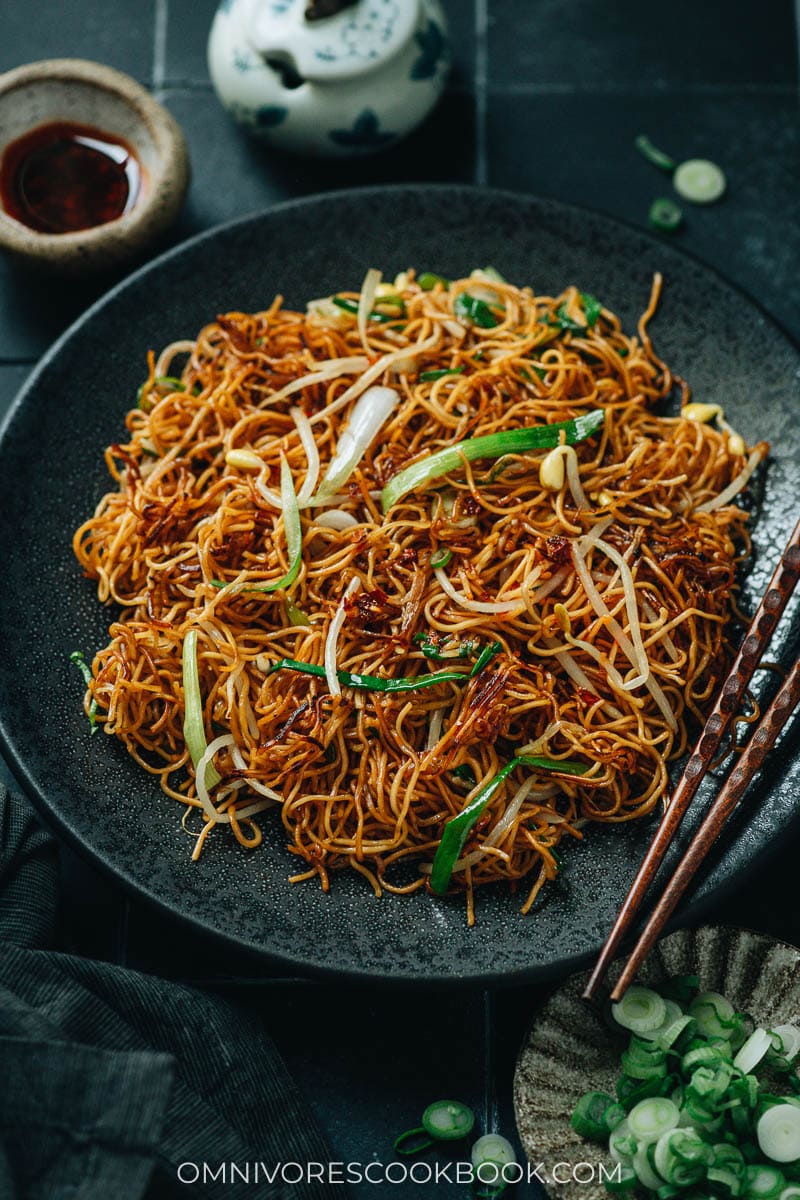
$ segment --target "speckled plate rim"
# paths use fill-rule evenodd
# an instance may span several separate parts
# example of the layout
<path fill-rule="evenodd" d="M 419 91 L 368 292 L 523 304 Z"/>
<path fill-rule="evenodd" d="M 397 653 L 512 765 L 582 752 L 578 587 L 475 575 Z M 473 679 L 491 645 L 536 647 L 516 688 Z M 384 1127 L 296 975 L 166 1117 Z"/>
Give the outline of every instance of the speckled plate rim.
<path fill-rule="evenodd" d="M 534 981 L 545 984 L 581 970 L 592 961 L 600 946 L 545 964 L 524 964 L 514 971 L 482 971 L 459 974 L 416 974 L 405 977 L 334 965 L 270 950 L 256 941 L 224 931 L 198 915 L 178 909 L 143 882 L 87 844 L 65 816 L 42 793 L 8 735 L 0 701 L 0 750 L 19 785 L 43 818 L 62 839 L 107 876 L 121 884 L 130 895 L 147 903 L 150 907 L 228 949 L 261 962 L 287 968 L 290 973 L 397 987 L 438 986 L 447 988 L 455 984 L 520 985 Z M 586 206 L 504 189 L 481 188 L 465 184 L 410 183 L 330 191 L 293 199 L 236 218 L 186 239 L 128 275 L 94 302 L 47 350 L 21 388 L 0 425 L 0 448 L 40 377 L 74 335 L 88 326 L 110 301 L 196 247 L 212 242 L 220 235 L 325 201 L 335 202 L 340 196 L 367 201 L 372 197 L 429 194 L 489 197 L 511 205 L 538 203 L 576 215 L 584 214 L 611 228 L 615 226 L 661 250 L 664 242 L 630 222 Z M 779 847 L 777 838 L 760 847 L 739 871 L 716 884 L 706 895 L 694 899 L 674 917 L 668 928 L 674 929 L 701 918 L 769 860 Z M 688 250 L 671 244 L 668 252 L 685 259 L 749 305 L 799 354 L 800 346 L 775 316 L 738 284 Z M 784 832 L 800 830 L 800 811 L 784 828 Z"/>

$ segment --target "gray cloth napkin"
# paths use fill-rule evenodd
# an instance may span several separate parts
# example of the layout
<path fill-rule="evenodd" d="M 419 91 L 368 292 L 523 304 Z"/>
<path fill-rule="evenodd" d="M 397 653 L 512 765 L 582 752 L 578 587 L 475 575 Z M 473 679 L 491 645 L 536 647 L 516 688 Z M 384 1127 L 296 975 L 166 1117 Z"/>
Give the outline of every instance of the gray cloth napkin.
<path fill-rule="evenodd" d="M 331 1157 L 314 1120 L 262 1026 L 252 1016 L 215 996 L 115 966 L 61 953 L 52 948 L 58 899 L 58 853 L 56 843 L 38 824 L 28 804 L 0 787 L 0 1200 L 166 1200 L 171 1197 L 315 1200 L 345 1196 L 345 1188 L 315 1180 L 305 1183 L 266 1182 L 262 1167 L 254 1187 L 255 1164 L 326 1163 Z M 250 1183 L 243 1181 L 249 1163 Z"/>

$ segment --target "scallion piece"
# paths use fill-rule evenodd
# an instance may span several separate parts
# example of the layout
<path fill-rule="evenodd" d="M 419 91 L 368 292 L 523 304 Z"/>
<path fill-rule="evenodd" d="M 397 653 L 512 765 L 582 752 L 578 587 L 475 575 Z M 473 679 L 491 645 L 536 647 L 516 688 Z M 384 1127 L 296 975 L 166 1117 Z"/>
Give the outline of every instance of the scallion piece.
<path fill-rule="evenodd" d="M 673 184 L 679 195 L 695 204 L 709 204 L 715 202 L 724 194 L 726 187 L 726 178 L 720 167 L 711 161 L 700 159 L 692 159 L 681 163 L 676 169 L 673 178 Z"/>
<path fill-rule="evenodd" d="M 385 323 L 394 322 L 402 318 L 405 314 L 405 310 L 403 307 L 403 311 L 392 314 L 382 313 L 374 310 L 369 313 L 368 320 L 378 323 Z M 332 297 L 332 303 L 341 309 L 349 313 L 357 316 L 358 312 L 358 303 L 337 295 Z M 387 302 L 379 299 L 378 303 L 385 303 Z"/>
<path fill-rule="evenodd" d="M 637 1034 L 644 1034 L 658 1029 L 663 1023 L 667 1014 L 666 1004 L 660 995 L 651 989 L 635 985 L 628 988 L 622 999 L 612 1006 L 612 1015 L 617 1024 Z"/>
<path fill-rule="evenodd" d="M 441 569 L 448 565 L 452 558 L 452 552 L 448 549 L 439 549 L 431 555 L 429 562 L 431 567 L 435 569 Z"/>
<path fill-rule="evenodd" d="M 479 639 L 462 639 L 459 643 L 457 649 L 445 654 L 440 651 L 441 640 L 437 640 L 430 634 L 420 632 L 412 636 L 412 643 L 418 646 L 425 657 L 437 661 L 445 661 L 462 658 L 471 657 L 476 651 L 480 644 Z"/>
<path fill-rule="evenodd" d="M 445 288 L 449 288 L 449 281 L 445 278 L 437 274 L 429 272 L 423 272 L 418 276 L 416 281 L 423 290 L 428 291 L 432 290 L 437 284 L 441 284 Z"/>
<path fill-rule="evenodd" d="M 83 654 L 79 651 L 73 651 L 69 657 L 71 662 L 78 667 L 82 675 L 87 688 L 93 680 L 92 670 L 85 661 Z M 97 700 L 93 695 L 87 714 L 90 727 L 90 734 L 92 735 L 98 730 L 98 724 L 96 719 L 97 705 Z"/>
<path fill-rule="evenodd" d="M 454 1141 L 468 1136 L 474 1127 L 475 1119 L 473 1111 L 465 1104 L 459 1101 L 443 1100 L 430 1104 L 423 1113 L 421 1122 L 423 1127 L 433 1139 L 443 1141 Z"/>
<path fill-rule="evenodd" d="M 648 218 L 652 227 L 663 232 L 673 232 L 679 228 L 683 220 L 683 212 L 679 205 L 668 197 L 661 197 L 652 202 L 649 211 Z"/>
<path fill-rule="evenodd" d="M 302 531 L 299 506 L 293 480 L 292 474 L 285 456 L 281 453 L 281 501 L 287 544 L 287 550 L 289 562 L 289 569 L 281 578 L 274 582 L 261 584 L 253 584 L 242 589 L 243 593 L 269 593 L 290 588 L 297 578 L 302 561 Z M 222 588 L 228 586 L 227 581 L 211 581 L 213 587 Z"/>
<path fill-rule="evenodd" d="M 419 461 L 402 470 L 387 484 L 382 493 L 382 508 L 385 513 L 405 495 L 454 470 L 463 464 L 463 458 L 471 462 L 479 459 L 498 458 L 506 454 L 538 449 L 552 449 L 560 444 L 563 431 L 566 445 L 573 445 L 587 439 L 597 432 L 603 423 L 605 413 L 600 409 L 595 409 L 574 419 L 547 425 L 525 427 L 464 440 Z"/>
<path fill-rule="evenodd" d="M 444 377 L 454 375 L 458 375 L 464 373 L 465 367 L 461 366 L 456 368 L 440 369 L 427 371 L 420 374 L 419 378 L 421 382 L 432 382 Z"/>
<path fill-rule="evenodd" d="M 672 158 L 655 146 L 647 136 L 642 134 L 637 136 L 634 143 L 637 149 L 648 161 L 662 170 L 671 174 L 675 169 L 677 164 Z"/>
<path fill-rule="evenodd" d="M 624 1111 L 618 1103 L 605 1093 L 593 1090 L 581 1096 L 570 1118 L 571 1127 L 581 1136 L 597 1141 L 605 1141 L 613 1131 L 624 1119 Z"/>
<path fill-rule="evenodd" d="M 481 328 L 495 328 L 499 323 L 498 319 L 490 305 L 486 301 L 476 298 L 466 291 L 460 293 L 456 298 L 453 308 L 455 316 Z"/>
<path fill-rule="evenodd" d="M 292 626 L 311 626 L 311 621 L 306 613 L 293 603 L 291 599 L 287 597 L 285 604 L 287 618 Z"/>
<path fill-rule="evenodd" d="M 415 677 L 403 677 L 387 678 L 338 670 L 337 676 L 341 685 L 376 692 L 389 693 L 411 691 L 429 687 L 446 682 L 465 681 L 470 677 L 466 672 L 448 671 L 441 671 Z M 270 667 L 269 674 L 285 669 L 325 678 L 325 668 L 320 665 L 307 663 L 288 658 L 282 658 Z"/>
<path fill-rule="evenodd" d="M 184 720 L 183 731 L 186 744 L 195 768 L 207 748 L 207 744 L 203 716 L 203 706 L 200 688 L 197 655 L 197 629 L 191 629 L 184 638 L 182 660 L 184 700 Z M 206 769 L 205 782 L 207 789 L 215 786 L 221 778 L 211 762 Z"/>
<path fill-rule="evenodd" d="M 515 757 L 502 768 L 494 778 L 487 782 L 461 812 L 447 821 L 432 864 L 431 887 L 435 894 L 442 895 L 448 888 L 453 870 L 469 834 L 493 796 L 516 767 L 522 765 L 537 769 L 569 775 L 583 775 L 589 769 L 586 764 L 563 760 L 555 760 L 545 757 L 524 755 Z"/>
<path fill-rule="evenodd" d="M 502 643 L 495 642 L 484 647 L 470 672 L 470 678 L 472 678 L 481 672 L 490 661 L 503 650 Z"/>

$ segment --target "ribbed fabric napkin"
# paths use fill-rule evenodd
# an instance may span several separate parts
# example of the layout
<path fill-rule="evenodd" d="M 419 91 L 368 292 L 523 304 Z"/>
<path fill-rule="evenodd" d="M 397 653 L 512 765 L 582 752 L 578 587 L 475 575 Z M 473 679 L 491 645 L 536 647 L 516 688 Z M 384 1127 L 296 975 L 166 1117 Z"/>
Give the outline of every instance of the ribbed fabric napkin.
<path fill-rule="evenodd" d="M 0 1199 L 8 1200 L 166 1200 L 171 1197 L 277 1200 L 319 1200 L 347 1194 L 341 1184 L 267 1182 L 261 1167 L 256 1187 L 242 1177 L 261 1163 L 269 1172 L 282 1163 L 327 1163 L 331 1156 L 314 1120 L 262 1026 L 251 1016 L 215 996 L 109 964 L 60 953 L 53 946 L 58 893 L 58 853 L 56 843 L 38 824 L 28 804 L 0 787 Z M 242 1176 L 229 1171 L 237 1163 Z"/>

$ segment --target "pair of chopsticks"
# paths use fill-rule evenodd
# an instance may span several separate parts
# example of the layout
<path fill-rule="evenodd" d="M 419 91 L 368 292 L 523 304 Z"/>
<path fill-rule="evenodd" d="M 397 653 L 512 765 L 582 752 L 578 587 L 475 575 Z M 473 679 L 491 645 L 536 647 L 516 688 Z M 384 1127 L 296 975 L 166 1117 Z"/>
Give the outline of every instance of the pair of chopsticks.
<path fill-rule="evenodd" d="M 747 687 L 800 576 L 800 524 L 799 520 L 754 615 L 733 665 L 672 796 L 659 827 L 649 847 L 599 957 L 583 994 L 585 999 L 593 999 L 623 937 L 634 920 L 672 840 L 738 709 Z M 699 868 L 800 701 L 800 662 L 798 658 L 710 807 L 653 910 L 610 996 L 619 1001 Z"/>

